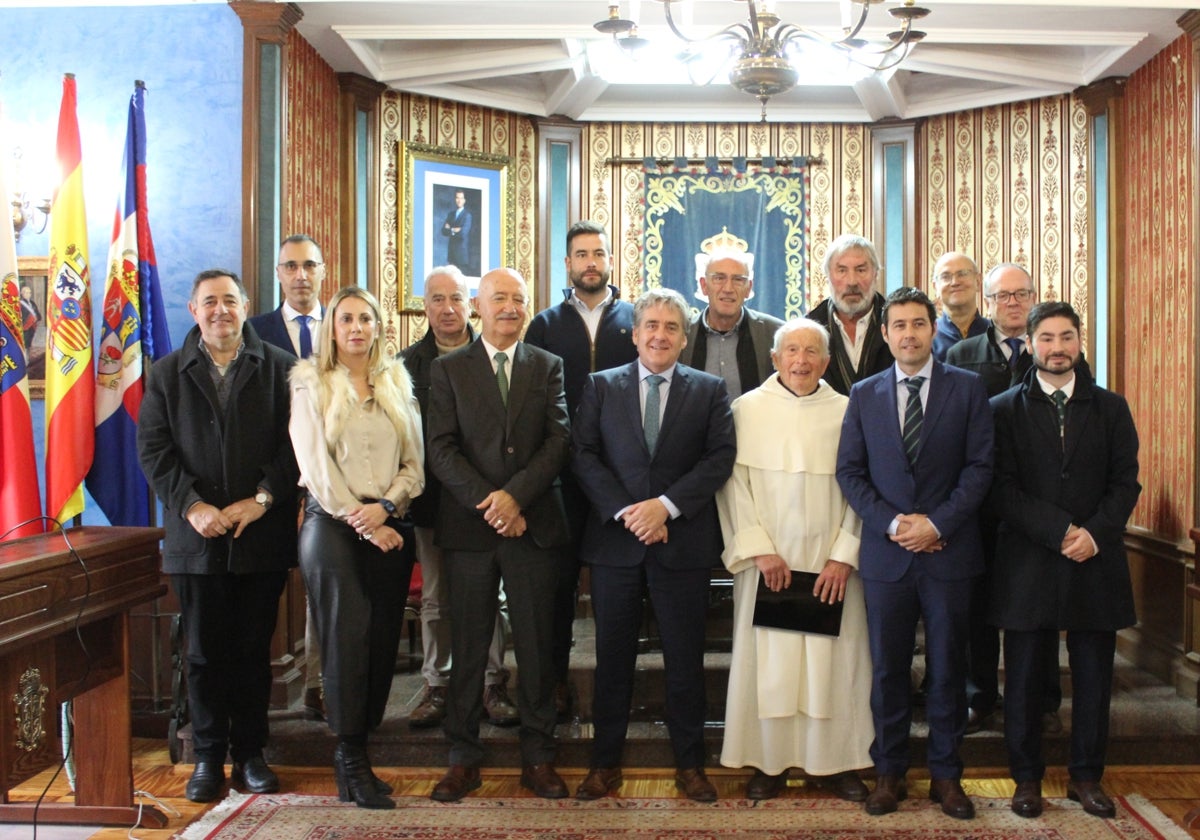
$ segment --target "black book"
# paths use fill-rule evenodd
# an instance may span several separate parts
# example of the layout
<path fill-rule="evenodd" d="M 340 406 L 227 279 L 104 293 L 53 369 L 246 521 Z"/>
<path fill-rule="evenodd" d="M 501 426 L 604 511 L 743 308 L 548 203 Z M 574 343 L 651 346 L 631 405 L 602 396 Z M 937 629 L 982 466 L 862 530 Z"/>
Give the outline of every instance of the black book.
<path fill-rule="evenodd" d="M 829 604 L 821 602 L 813 593 L 818 574 L 799 572 L 793 570 L 789 586 L 775 593 L 769 589 L 764 579 L 760 574 L 753 620 L 754 626 L 839 637 L 844 602 L 839 601 Z"/>

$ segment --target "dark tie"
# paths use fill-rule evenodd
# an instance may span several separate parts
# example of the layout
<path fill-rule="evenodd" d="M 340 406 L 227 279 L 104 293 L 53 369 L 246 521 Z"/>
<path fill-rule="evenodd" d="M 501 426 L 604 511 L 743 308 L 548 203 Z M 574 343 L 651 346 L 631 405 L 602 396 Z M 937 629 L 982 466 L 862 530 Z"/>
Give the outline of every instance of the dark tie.
<path fill-rule="evenodd" d="M 505 365 L 508 359 L 507 355 L 503 352 L 497 352 L 493 357 L 497 367 L 496 372 L 496 379 L 502 401 L 506 407 L 509 390 L 509 383 L 507 375 L 505 371 Z"/>
<path fill-rule="evenodd" d="M 915 467 L 919 448 L 923 412 L 920 397 L 920 389 L 926 377 L 916 376 L 905 380 L 908 390 L 908 398 L 904 414 L 903 435 L 905 451 L 911 467 Z"/>
<path fill-rule="evenodd" d="M 299 326 L 299 338 L 300 358 L 308 358 L 313 353 L 312 340 L 308 324 L 313 318 L 307 315 L 298 315 L 295 320 Z"/>
<path fill-rule="evenodd" d="M 1067 396 L 1063 390 L 1055 390 L 1051 397 L 1056 406 L 1060 437 L 1065 437 L 1066 410 Z"/>
<path fill-rule="evenodd" d="M 1010 369 L 1015 370 L 1017 367 L 1018 361 L 1023 350 L 1025 342 L 1023 338 L 1006 338 L 1005 342 L 1010 348 L 1012 352 L 1009 359 Z"/>
<path fill-rule="evenodd" d="M 665 378 L 655 373 L 645 378 L 648 386 L 646 397 L 643 424 L 645 440 L 649 451 L 653 454 L 660 427 L 660 412 L 661 406 L 660 385 Z"/>

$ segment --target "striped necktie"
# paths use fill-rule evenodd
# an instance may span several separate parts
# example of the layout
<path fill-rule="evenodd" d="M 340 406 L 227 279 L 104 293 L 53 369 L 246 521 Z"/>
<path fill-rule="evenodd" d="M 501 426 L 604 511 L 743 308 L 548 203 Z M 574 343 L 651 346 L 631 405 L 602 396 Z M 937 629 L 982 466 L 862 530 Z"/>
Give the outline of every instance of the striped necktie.
<path fill-rule="evenodd" d="M 908 390 L 908 398 L 904 414 L 903 435 L 904 447 L 910 466 L 915 468 L 919 447 L 923 413 L 920 395 L 920 389 L 926 378 L 921 376 L 915 376 L 904 380 Z"/>

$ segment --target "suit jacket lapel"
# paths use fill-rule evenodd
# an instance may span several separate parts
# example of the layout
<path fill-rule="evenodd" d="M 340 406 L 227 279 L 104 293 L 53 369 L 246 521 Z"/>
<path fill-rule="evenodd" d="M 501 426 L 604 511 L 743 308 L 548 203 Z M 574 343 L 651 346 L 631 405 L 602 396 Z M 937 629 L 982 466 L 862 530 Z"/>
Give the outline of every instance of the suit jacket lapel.
<path fill-rule="evenodd" d="M 624 409 L 631 427 L 636 430 L 636 437 L 645 453 L 650 454 L 646 446 L 643 431 L 643 426 L 641 406 L 639 372 L 637 362 L 633 362 L 625 368 L 618 382 L 620 397 L 624 404 Z"/>
<path fill-rule="evenodd" d="M 670 431 L 682 413 L 692 384 L 692 377 L 677 364 L 668 388 L 666 405 L 657 440 L 659 444 Z"/>
<path fill-rule="evenodd" d="M 902 452 L 904 448 L 898 401 L 898 391 L 893 367 L 888 367 L 888 375 L 879 378 L 875 386 L 877 396 L 881 405 L 886 406 L 885 416 L 883 422 L 889 436 L 893 438 L 894 443 Z"/>
<path fill-rule="evenodd" d="M 478 340 L 472 344 L 469 352 L 471 357 L 469 368 L 482 403 L 494 414 L 501 425 L 506 425 L 507 414 L 505 406 L 500 397 L 498 385 L 487 350 L 482 341 Z M 510 361 L 509 367 L 510 381 L 510 400 L 511 398 L 511 370 L 513 366 Z"/>
<path fill-rule="evenodd" d="M 929 394 L 923 416 L 921 431 L 920 446 L 918 453 L 918 458 L 929 440 L 935 439 L 932 430 L 937 423 L 944 407 L 950 398 L 954 387 L 952 382 L 946 377 L 943 369 L 935 361 L 931 376 Z"/>
<path fill-rule="evenodd" d="M 512 360 L 509 366 L 509 385 L 508 406 L 514 410 L 507 411 L 508 429 L 511 432 L 511 425 L 528 394 L 532 384 L 532 373 L 531 368 L 533 361 L 528 347 L 521 341 L 513 346 L 511 353 Z M 496 391 L 498 396 L 499 391 L 497 386 Z"/>

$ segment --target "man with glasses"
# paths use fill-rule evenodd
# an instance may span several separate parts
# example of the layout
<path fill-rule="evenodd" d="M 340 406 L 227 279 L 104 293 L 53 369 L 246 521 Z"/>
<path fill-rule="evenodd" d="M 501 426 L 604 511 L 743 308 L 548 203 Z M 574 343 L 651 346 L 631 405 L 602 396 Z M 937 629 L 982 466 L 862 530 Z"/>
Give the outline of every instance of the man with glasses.
<path fill-rule="evenodd" d="M 744 303 L 753 293 L 753 279 L 748 257 L 744 252 L 718 250 L 711 254 L 699 283 L 702 294 L 707 297 L 708 305 L 689 327 L 686 344 L 678 361 L 724 379 L 731 400 L 757 387 L 774 371 L 770 353 L 775 332 L 783 323 L 780 319 L 748 308 Z"/>
<path fill-rule="evenodd" d="M 319 327 L 323 312 L 319 299 L 325 268 L 321 249 L 313 238 L 305 234 L 293 234 L 282 241 L 275 272 L 279 281 L 283 300 L 277 309 L 249 318 L 248 322 L 261 339 L 298 358 L 306 358 L 318 351 L 320 339 Z M 321 664 L 314 623 L 308 613 L 306 622 L 305 645 L 307 661 L 303 705 L 310 715 L 319 720 L 325 718 L 321 686 Z"/>
<path fill-rule="evenodd" d="M 984 334 L 989 323 L 978 311 L 979 275 L 978 267 L 971 258 L 961 252 L 946 252 L 935 264 L 933 275 L 934 285 L 942 304 L 942 315 L 937 319 L 933 347 L 933 356 L 944 363 L 949 348 L 967 338 Z"/>

